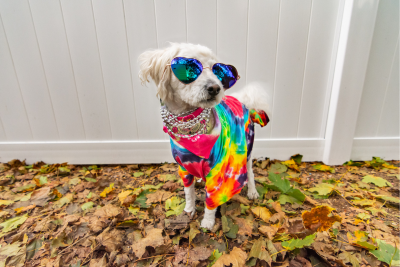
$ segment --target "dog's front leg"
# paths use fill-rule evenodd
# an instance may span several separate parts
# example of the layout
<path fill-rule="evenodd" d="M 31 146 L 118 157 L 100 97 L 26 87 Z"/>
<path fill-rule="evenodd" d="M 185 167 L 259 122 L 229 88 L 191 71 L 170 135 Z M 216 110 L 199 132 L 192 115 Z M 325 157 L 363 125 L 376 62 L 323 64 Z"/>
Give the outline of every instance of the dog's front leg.
<path fill-rule="evenodd" d="M 259 195 L 256 189 L 255 184 L 254 175 L 252 167 L 252 163 L 251 156 L 247 163 L 247 167 L 248 183 L 248 198 L 251 199 L 256 199 L 260 196 Z"/>
<path fill-rule="evenodd" d="M 194 215 L 196 210 L 195 209 L 196 194 L 195 193 L 195 182 L 193 181 L 191 185 L 187 187 L 184 188 L 185 196 L 186 203 L 184 211 L 188 213 L 192 216 Z"/>
<path fill-rule="evenodd" d="M 210 230 L 212 229 L 215 223 L 215 214 L 217 209 L 209 210 L 206 206 L 205 208 L 205 212 L 203 220 L 201 222 L 201 227 Z"/>

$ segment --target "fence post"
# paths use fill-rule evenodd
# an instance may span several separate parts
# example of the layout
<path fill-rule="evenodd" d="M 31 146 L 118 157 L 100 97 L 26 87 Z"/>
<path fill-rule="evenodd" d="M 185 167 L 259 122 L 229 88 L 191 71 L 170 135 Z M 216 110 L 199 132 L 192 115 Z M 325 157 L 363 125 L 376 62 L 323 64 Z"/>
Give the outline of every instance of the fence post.
<path fill-rule="evenodd" d="M 352 147 L 362 93 L 372 40 L 379 1 L 353 0 L 346 0 L 344 8 L 340 33 L 338 49 L 333 80 L 331 96 L 325 135 L 325 145 L 324 149 L 323 162 L 330 165 L 339 165 L 350 159 Z"/>

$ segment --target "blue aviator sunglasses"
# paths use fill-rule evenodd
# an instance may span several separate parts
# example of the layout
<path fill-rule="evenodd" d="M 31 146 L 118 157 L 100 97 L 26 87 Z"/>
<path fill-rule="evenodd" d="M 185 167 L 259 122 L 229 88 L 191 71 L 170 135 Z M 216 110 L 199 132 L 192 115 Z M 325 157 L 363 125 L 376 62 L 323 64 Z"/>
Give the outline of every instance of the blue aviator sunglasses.
<path fill-rule="evenodd" d="M 213 72 L 221 82 L 224 88 L 228 89 L 233 86 L 240 77 L 235 67 L 231 65 L 227 65 L 220 63 L 216 63 L 211 67 L 213 68 L 205 67 L 204 68 L 200 61 L 194 58 L 176 57 L 167 66 L 171 66 L 172 71 L 179 81 L 185 84 L 189 84 L 195 81 L 202 73 L 203 69 L 208 68 L 212 70 Z"/>

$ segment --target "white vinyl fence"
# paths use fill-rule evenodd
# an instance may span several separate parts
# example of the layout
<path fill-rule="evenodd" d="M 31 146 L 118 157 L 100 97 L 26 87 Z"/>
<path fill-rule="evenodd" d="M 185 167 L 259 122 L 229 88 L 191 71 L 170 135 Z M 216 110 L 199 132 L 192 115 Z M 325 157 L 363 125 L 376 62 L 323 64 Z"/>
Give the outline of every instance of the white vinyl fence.
<path fill-rule="evenodd" d="M 331 164 L 341 164 L 347 160 L 366 160 L 376 155 L 388 159 L 399 159 L 399 0 L 126 0 L 0 0 L 0 163 L 16 158 L 31 161 L 82 163 L 153 163 L 172 161 L 168 137 L 163 131 L 154 85 L 142 86 L 139 81 L 137 57 L 145 50 L 166 47 L 169 42 L 187 42 L 206 45 L 214 51 L 222 62 L 236 66 L 242 78 L 230 91 L 240 90 L 247 83 L 254 81 L 262 82 L 273 100 L 273 114 L 270 125 L 262 129 L 257 127 L 254 156 L 287 159 L 291 154 L 302 153 L 306 161 L 318 160 Z"/>

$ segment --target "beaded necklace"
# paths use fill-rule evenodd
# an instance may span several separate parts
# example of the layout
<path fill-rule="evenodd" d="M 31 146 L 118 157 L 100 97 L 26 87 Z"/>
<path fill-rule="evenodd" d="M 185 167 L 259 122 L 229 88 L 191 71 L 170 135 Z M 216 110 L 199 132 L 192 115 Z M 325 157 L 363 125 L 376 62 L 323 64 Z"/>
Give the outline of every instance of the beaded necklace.
<path fill-rule="evenodd" d="M 177 115 L 173 114 L 163 105 L 160 109 L 161 116 L 165 126 L 168 132 L 178 137 L 183 138 L 190 138 L 200 134 L 204 134 L 207 133 L 207 124 L 210 120 L 211 108 L 207 108 L 205 109 L 201 108 L 197 108 L 189 111 L 186 111 Z M 185 114 L 189 114 L 185 116 L 181 116 Z"/>

